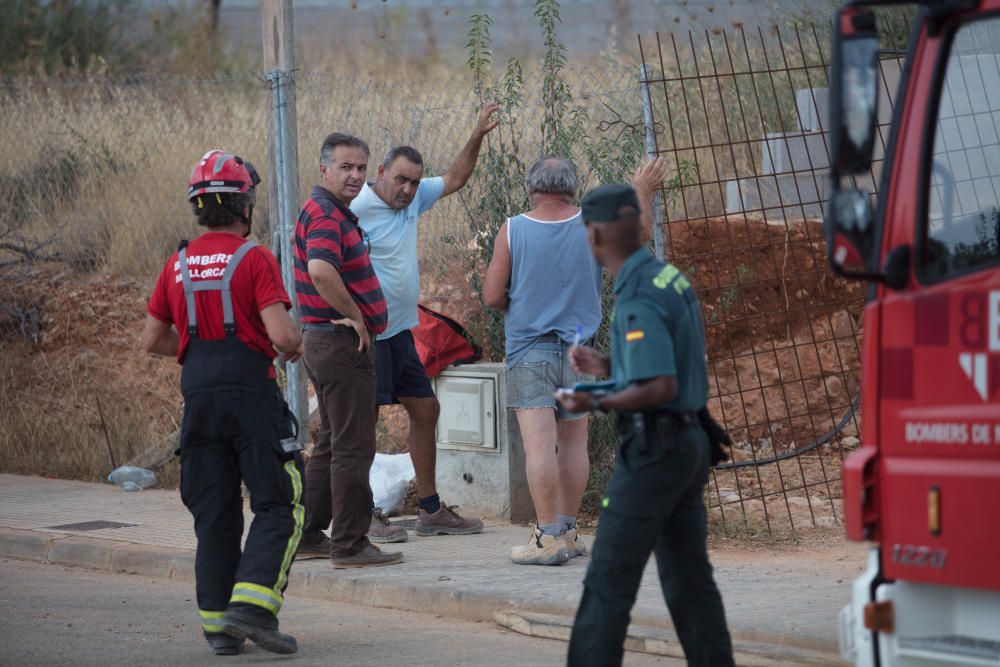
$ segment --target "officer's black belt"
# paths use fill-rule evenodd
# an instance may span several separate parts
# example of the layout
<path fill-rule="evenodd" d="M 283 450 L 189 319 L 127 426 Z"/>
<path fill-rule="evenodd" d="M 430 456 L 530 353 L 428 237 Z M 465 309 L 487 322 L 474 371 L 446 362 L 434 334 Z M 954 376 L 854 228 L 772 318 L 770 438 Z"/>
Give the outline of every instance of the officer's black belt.
<path fill-rule="evenodd" d="M 697 412 L 657 411 L 637 411 L 618 414 L 618 433 L 623 436 L 635 434 L 658 433 L 665 436 L 675 435 L 693 427 L 701 427 Z M 644 437 L 640 452 L 648 451 L 649 439 Z"/>
<path fill-rule="evenodd" d="M 671 425 L 680 431 L 700 424 L 697 412 L 655 411 L 618 412 L 618 422 L 620 430 L 634 430 L 633 426 L 638 426 L 640 417 L 644 427 L 652 424 L 663 425 Z"/>

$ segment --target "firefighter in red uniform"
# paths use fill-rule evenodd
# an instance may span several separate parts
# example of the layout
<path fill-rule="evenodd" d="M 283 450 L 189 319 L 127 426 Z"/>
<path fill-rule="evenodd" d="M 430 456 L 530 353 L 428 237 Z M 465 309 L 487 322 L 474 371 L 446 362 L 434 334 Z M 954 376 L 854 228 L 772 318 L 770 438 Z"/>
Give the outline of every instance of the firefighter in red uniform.
<path fill-rule="evenodd" d="M 297 426 L 276 386 L 273 359 L 279 351 L 287 361 L 296 361 L 303 353 L 300 330 L 287 312 L 290 304 L 275 257 L 265 248 L 248 241 L 258 176 L 251 164 L 221 150 L 210 151 L 197 163 L 191 174 L 189 196 L 197 221 L 208 230 L 171 256 L 161 273 L 148 306 L 142 345 L 149 352 L 176 357 L 182 365 L 181 382 L 184 410 L 181 432 L 181 496 L 194 518 L 197 539 L 196 570 L 197 600 L 205 637 L 218 655 L 238 654 L 246 637 L 273 653 L 293 653 L 298 649 L 294 638 L 278 631 L 278 614 L 303 525 L 301 454 L 298 450 Z M 254 518 L 241 554 L 243 524 L 241 479 L 249 489 Z"/>

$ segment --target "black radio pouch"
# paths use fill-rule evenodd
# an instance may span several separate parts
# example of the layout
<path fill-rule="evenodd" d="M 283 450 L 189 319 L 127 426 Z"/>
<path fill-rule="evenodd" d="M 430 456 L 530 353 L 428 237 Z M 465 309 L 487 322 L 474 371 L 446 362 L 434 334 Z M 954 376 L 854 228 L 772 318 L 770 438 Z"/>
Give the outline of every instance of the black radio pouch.
<path fill-rule="evenodd" d="M 710 465 L 714 467 L 720 463 L 730 459 L 729 453 L 723 448 L 724 445 L 728 447 L 732 447 L 732 442 L 731 438 L 721 425 L 718 424 L 711 415 L 706 406 L 697 412 L 700 424 L 707 435 L 710 443 Z"/>

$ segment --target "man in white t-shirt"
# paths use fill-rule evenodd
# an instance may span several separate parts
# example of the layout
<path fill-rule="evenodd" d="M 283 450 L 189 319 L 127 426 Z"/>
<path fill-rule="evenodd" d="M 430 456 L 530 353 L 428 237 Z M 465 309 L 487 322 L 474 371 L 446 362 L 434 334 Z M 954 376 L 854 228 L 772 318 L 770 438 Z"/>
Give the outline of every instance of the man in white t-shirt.
<path fill-rule="evenodd" d="M 369 253 L 388 306 L 388 327 L 375 341 L 377 390 L 376 401 L 378 405 L 402 403 L 409 417 L 408 447 L 415 469 L 419 507 L 415 531 L 420 536 L 479 533 L 483 526 L 481 520 L 464 518 L 439 500 L 435 482 L 436 453 L 435 430 L 440 408 L 415 347 L 411 329 L 418 325 L 417 305 L 420 291 L 417 240 L 418 217 L 431 208 L 436 201 L 461 189 L 472 174 L 485 136 L 499 124 L 492 117 L 500 105 L 488 103 L 480 113 L 473 133 L 448 170 L 440 177 L 423 178 L 423 157 L 411 146 L 391 148 L 378 168 L 376 181 L 365 185 L 349 207 L 358 218 L 369 248 Z M 372 542 L 401 542 L 407 539 L 406 529 L 390 524 L 379 508 L 375 508 L 368 536 Z"/>

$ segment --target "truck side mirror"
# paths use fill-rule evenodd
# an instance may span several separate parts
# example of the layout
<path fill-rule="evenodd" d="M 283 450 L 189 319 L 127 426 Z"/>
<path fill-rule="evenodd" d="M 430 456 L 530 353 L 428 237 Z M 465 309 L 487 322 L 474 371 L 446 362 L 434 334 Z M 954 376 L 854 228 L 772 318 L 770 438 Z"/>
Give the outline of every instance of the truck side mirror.
<path fill-rule="evenodd" d="M 830 207 L 826 222 L 828 247 L 831 260 L 836 271 L 842 275 L 849 277 L 861 277 L 869 272 L 867 261 L 873 250 L 872 245 L 874 238 L 874 218 L 871 203 L 871 194 L 860 190 L 836 190 L 830 202 Z"/>
<path fill-rule="evenodd" d="M 824 229 L 829 256 L 834 270 L 843 277 L 865 280 L 882 280 L 882 275 L 871 268 L 877 237 L 870 193 L 860 190 L 842 188 L 844 178 L 866 173 L 871 169 L 877 123 L 879 48 L 874 14 L 870 10 L 849 5 L 840 11 L 835 24 L 832 59 L 830 111 L 831 145 L 831 192 L 824 222 Z"/>
<path fill-rule="evenodd" d="M 840 14 L 836 23 L 833 46 L 831 80 L 831 143 L 832 163 L 836 172 L 842 175 L 861 174 L 871 167 L 876 127 L 878 99 L 878 57 L 879 47 L 874 14 L 870 10 L 846 7 Z"/>

